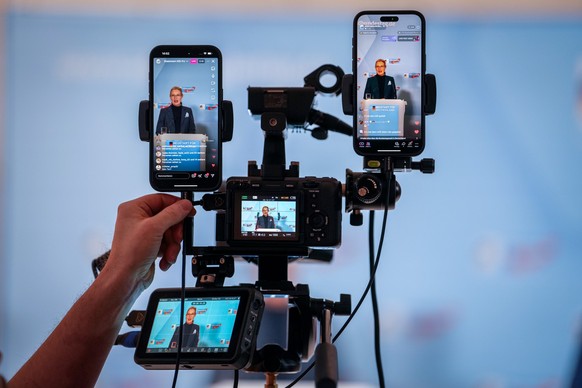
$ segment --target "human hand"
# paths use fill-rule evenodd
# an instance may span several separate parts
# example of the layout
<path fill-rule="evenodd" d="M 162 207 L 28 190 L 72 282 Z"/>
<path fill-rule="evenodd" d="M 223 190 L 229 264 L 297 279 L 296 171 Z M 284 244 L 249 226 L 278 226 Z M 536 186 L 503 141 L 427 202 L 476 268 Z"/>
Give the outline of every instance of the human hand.
<path fill-rule="evenodd" d="M 0 375 L 0 388 L 4 388 L 7 387 L 7 384 L 3 376 Z M 2 354 L 0 351 L 0 364 L 2 360 Z"/>
<path fill-rule="evenodd" d="M 166 194 L 152 194 L 124 203 L 119 206 L 111 252 L 104 270 L 119 272 L 138 283 L 142 283 L 144 289 L 148 287 L 152 282 L 155 270 L 155 258 L 162 257 L 159 266 L 164 271 L 174 264 L 181 248 L 180 244 L 183 237 L 183 226 L 182 222 L 187 216 L 196 214 L 191 202 Z"/>

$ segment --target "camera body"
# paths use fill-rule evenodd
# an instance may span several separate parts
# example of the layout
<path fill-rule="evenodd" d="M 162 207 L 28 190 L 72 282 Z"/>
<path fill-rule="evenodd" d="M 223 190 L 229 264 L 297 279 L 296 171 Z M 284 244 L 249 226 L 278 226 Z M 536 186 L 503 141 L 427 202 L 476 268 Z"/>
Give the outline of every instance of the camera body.
<path fill-rule="evenodd" d="M 337 247 L 341 244 L 342 184 L 334 178 L 296 177 L 288 177 L 277 180 L 267 180 L 261 177 L 230 177 L 226 185 L 226 216 L 219 218 L 225 221 L 217 223 L 217 236 L 224 235 L 224 241 L 230 246 L 257 246 L 257 241 L 267 247 L 289 248 L 294 247 Z"/>

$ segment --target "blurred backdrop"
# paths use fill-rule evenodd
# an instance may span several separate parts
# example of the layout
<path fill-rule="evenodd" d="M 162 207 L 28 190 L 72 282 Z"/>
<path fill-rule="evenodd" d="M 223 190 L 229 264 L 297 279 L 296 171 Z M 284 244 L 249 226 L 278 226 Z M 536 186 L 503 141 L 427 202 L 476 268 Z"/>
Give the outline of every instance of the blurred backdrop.
<path fill-rule="evenodd" d="M 119 1 L 83 2 L 9 1 L 1 5 L 0 113 L 1 117 L 0 351 L 4 354 L 0 372 L 9 379 L 48 335 L 74 301 L 92 281 L 90 261 L 110 247 L 118 203 L 152 192 L 148 182 L 148 146 L 137 138 L 137 102 L 148 97 L 148 53 L 158 44 L 214 44 L 224 55 L 224 97 L 234 102 L 235 128 L 233 141 L 224 145 L 224 177 L 246 175 L 247 161 L 261 159 L 263 135 L 258 122 L 247 115 L 247 86 L 302 86 L 303 77 L 322 64 L 331 63 L 351 72 L 351 29 L 353 16 L 362 9 L 418 9 L 427 19 L 427 70 L 437 76 L 438 98 L 436 114 L 427 118 L 427 148 L 422 156 L 436 158 L 436 174 L 404 173 L 397 176 L 404 194 L 391 214 L 377 280 L 381 318 L 381 343 L 386 380 L 391 387 L 564 387 L 570 385 L 580 345 L 582 302 L 582 179 L 579 169 L 582 165 L 582 3 L 573 0 L 493 2 L 479 5 L 455 0 L 396 2 L 331 2 L 285 1 L 274 3 L 224 1 L 215 3 Z M 312 296 L 338 300 L 340 292 L 359 299 L 368 279 L 367 226 L 352 227 L 345 216 L 342 243 L 331 264 L 292 263 L 289 271 L 294 282 L 310 284 Z M 286 159 L 301 161 L 301 175 L 332 176 L 344 182 L 346 168 L 361 170 L 361 161 L 352 150 L 351 139 L 338 133 L 321 142 L 300 131 L 288 134 Z M 337 343 L 343 386 L 376 386 L 370 304 L 366 303 Z M 134 363 L 132 350 L 114 347 L 98 383 L 100 387 L 170 387 L 172 372 L 145 371 Z M 232 373 L 181 372 L 178 386 L 211 386 L 222 381 L 229 387 Z M 196 243 L 213 244 L 214 213 L 196 215 Z M 340 98 L 319 96 L 317 108 L 351 122 L 342 112 Z M 179 286 L 179 266 L 158 275 L 151 288 Z M 239 262 L 230 285 L 251 281 L 257 276 L 254 266 Z M 133 306 L 145 308 L 150 289 Z M 336 317 L 335 330 L 346 318 Z"/>

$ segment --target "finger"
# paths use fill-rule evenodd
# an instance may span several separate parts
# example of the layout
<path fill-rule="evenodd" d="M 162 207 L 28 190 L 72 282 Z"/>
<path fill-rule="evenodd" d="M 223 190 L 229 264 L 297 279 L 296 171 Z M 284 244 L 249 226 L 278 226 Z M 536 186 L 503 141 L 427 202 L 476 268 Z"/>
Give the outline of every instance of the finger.
<path fill-rule="evenodd" d="M 160 258 L 163 257 L 164 252 L 165 252 L 166 247 L 166 243 L 162 240 L 162 243 L 161 243 L 156 257 Z"/>
<path fill-rule="evenodd" d="M 149 219 L 148 222 L 156 227 L 158 231 L 164 232 L 173 226 L 179 223 L 185 219 L 188 215 L 192 213 L 193 209 L 192 203 L 187 200 L 180 200 L 165 208 L 158 213 L 154 216 Z"/>
<path fill-rule="evenodd" d="M 176 238 L 175 230 L 182 229 L 182 225 L 178 224 L 166 231 L 163 239 L 165 246 L 164 255 L 169 255 L 167 257 L 170 262 L 174 263 L 177 255 L 181 249 L 181 239 Z"/>
<path fill-rule="evenodd" d="M 166 261 L 171 264 L 175 264 L 177 260 L 177 258 L 181 250 L 181 246 L 177 244 L 173 244 L 169 245 L 165 252 L 163 258 L 164 256 L 165 262 Z"/>
<path fill-rule="evenodd" d="M 183 223 L 180 223 L 173 226 L 167 231 L 168 235 L 168 238 L 180 244 L 183 239 L 183 232 L 184 228 L 183 227 Z"/>
<path fill-rule="evenodd" d="M 177 197 L 165 194 L 151 194 L 129 201 L 125 202 L 119 205 L 118 209 L 118 213 L 134 212 L 136 208 L 142 210 L 149 216 L 156 214 L 161 210 L 166 207 L 180 200 Z"/>
<path fill-rule="evenodd" d="M 166 271 L 173 265 L 167 261 L 162 259 L 159 263 L 159 268 L 163 271 L 165 272 Z"/>
<path fill-rule="evenodd" d="M 166 249 L 163 254 L 162 258 L 160 262 L 160 268 L 165 271 L 166 270 L 176 263 L 178 255 L 181 249 L 180 244 L 168 244 Z"/>
<path fill-rule="evenodd" d="M 136 199 L 135 201 L 142 204 L 145 204 L 158 211 L 162 210 L 162 209 L 171 205 L 180 200 L 180 198 L 172 195 L 166 194 L 149 194 Z"/>
<path fill-rule="evenodd" d="M 158 214 L 159 212 L 181 200 L 180 198 L 172 195 L 166 194 L 149 194 L 151 195 L 146 195 L 129 202 L 129 203 L 133 203 L 144 210 L 151 216 Z"/>

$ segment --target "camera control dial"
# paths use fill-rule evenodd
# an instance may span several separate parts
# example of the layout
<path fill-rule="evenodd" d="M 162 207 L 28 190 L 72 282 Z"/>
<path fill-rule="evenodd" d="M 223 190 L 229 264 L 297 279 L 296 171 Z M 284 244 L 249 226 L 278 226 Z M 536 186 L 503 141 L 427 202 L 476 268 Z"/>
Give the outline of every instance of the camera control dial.
<path fill-rule="evenodd" d="M 316 213 L 315 213 L 310 216 L 308 221 L 310 226 L 314 229 L 320 229 L 327 225 L 327 219 L 326 215 L 325 215 L 320 212 Z"/>
<path fill-rule="evenodd" d="M 363 203 L 367 204 L 371 204 L 375 202 L 380 196 L 382 192 L 381 182 L 374 175 L 366 174 L 362 174 L 355 182 L 355 193 L 357 198 Z"/>

